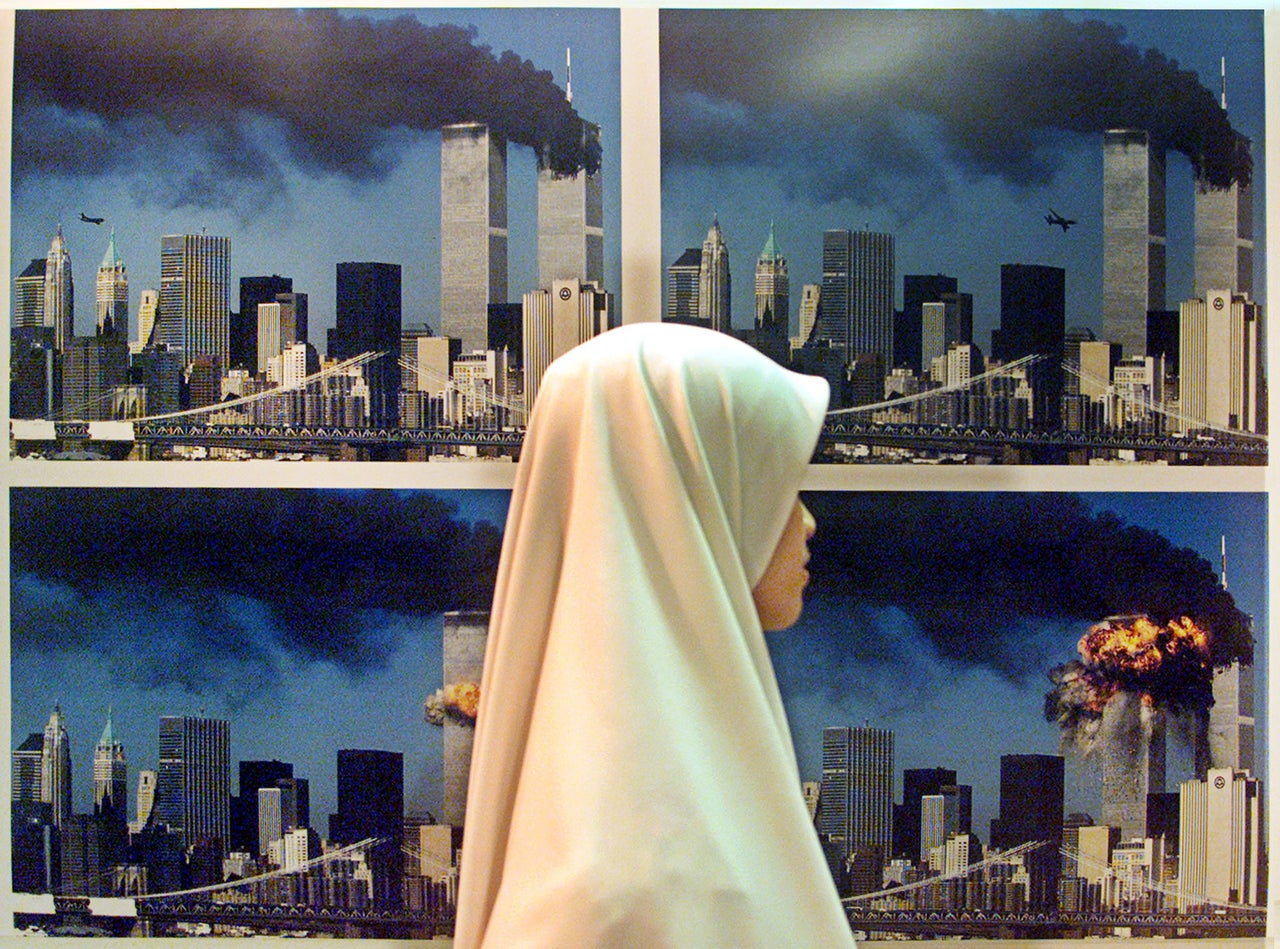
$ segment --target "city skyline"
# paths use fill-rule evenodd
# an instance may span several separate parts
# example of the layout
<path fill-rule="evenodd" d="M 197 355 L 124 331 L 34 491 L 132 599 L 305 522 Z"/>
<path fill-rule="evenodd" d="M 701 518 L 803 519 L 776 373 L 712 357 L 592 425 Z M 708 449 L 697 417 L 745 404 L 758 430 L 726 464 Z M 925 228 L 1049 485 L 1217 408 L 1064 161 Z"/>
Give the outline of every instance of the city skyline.
<path fill-rule="evenodd" d="M 237 310 L 239 277 L 271 274 L 293 277 L 295 291 L 309 294 L 311 342 L 324 349 L 323 334 L 335 321 L 335 265 L 350 261 L 386 262 L 404 267 L 404 326 L 427 323 L 440 332 L 440 133 L 431 124 L 468 118 L 430 113 L 434 74 L 481 75 L 489 58 L 523 80 L 540 83 L 543 71 L 557 88 L 567 85 L 567 50 L 572 50 L 573 109 L 601 129 L 606 288 L 618 293 L 620 224 L 619 44 L 617 10 L 597 9 L 236 11 L 214 17 L 204 29 L 210 39 L 244 28 L 230 45 L 246 59 L 230 64 L 214 56 L 208 71 L 182 76 L 165 96 L 83 107 L 69 114 L 62 104 L 73 94 L 28 48 L 54 20 L 44 13 L 19 13 L 17 32 L 10 270 L 19 274 L 28 260 L 45 255 L 60 223 L 79 287 L 74 330 L 93 332 L 93 279 L 113 228 L 117 251 L 129 273 L 130 337 L 137 336 L 137 308 L 142 289 L 158 288 L 162 236 L 206 233 L 231 238 L 231 310 Z M 520 292 L 537 287 L 537 159 L 532 148 L 515 143 L 528 129 L 513 128 L 509 150 L 510 286 L 517 302 Z M 84 32 L 67 31 L 56 43 L 65 60 L 58 68 L 70 74 L 92 68 L 102 44 L 96 35 L 143 14 L 124 11 L 79 15 Z M 416 57 L 429 61 L 415 76 L 414 98 L 401 98 L 378 80 L 377 70 L 343 68 L 341 46 L 354 50 L 375 44 L 403 55 L 383 65 L 394 74 Z M 142 61 L 189 44 L 201 12 L 160 12 L 133 54 Z M 233 105 L 203 109 L 219 67 L 247 70 L 252 81 Z M 273 41 L 286 41 L 313 51 L 309 56 L 282 59 L 269 52 Z M 124 97 L 132 80 L 111 72 Z M 145 153 L 136 142 L 144 133 L 152 144 Z M 449 55 L 465 60 L 450 72 Z M 102 226 L 81 219 L 103 217 Z"/>
<path fill-rule="evenodd" d="M 897 239 L 897 295 L 904 275 L 944 273 L 959 278 L 959 291 L 974 296 L 974 340 L 986 353 L 999 311 L 999 267 L 1011 263 L 1056 266 L 1066 269 L 1067 324 L 1102 331 L 1102 128 L 1084 132 L 1091 95 L 1102 101 L 1104 67 L 1090 60 L 1132 63 L 1149 48 L 1156 67 L 1194 72 L 1216 102 L 1225 56 L 1227 112 L 1233 127 L 1252 140 L 1254 220 L 1265 221 L 1262 11 L 1088 10 L 1072 11 L 665 11 L 661 14 L 663 149 L 663 272 L 718 219 L 741 287 L 773 228 L 778 249 L 789 261 L 794 300 L 804 285 L 822 283 L 822 233 L 832 227 L 890 233 Z M 1193 172 L 1185 154 L 1168 152 L 1168 306 L 1191 296 Z M 1256 289 L 1264 288 L 1265 232 L 1255 232 Z M 1061 89 L 1075 93 L 1074 106 L 1063 102 L 1049 115 L 1033 111 Z M 752 315 L 749 293 L 734 299 L 735 326 L 746 327 Z M 1046 221 L 1056 211 L 1076 221 L 1068 230 Z M 751 69 L 729 68 L 738 60 L 752 63 Z"/>
<path fill-rule="evenodd" d="M 423 703 L 442 683 L 443 610 L 480 607 L 496 548 L 496 528 L 505 513 L 505 491 L 388 492 L 280 491 L 233 492 L 17 489 L 11 504 L 14 515 L 11 747 L 43 727 L 55 702 L 61 704 L 71 737 L 76 811 L 92 807 L 89 765 L 108 710 L 128 761 L 131 811 L 138 770 L 153 767 L 159 715 L 205 715 L 230 719 L 231 762 L 282 759 L 311 783 L 313 824 L 324 834 L 324 815 L 334 812 L 335 755 L 339 747 L 401 751 L 405 757 L 405 803 L 410 812 L 440 814 L 441 729 L 424 722 Z M 804 780 L 818 779 L 821 729 L 868 724 L 897 732 L 896 782 L 905 768 L 947 767 L 973 789 L 974 830 L 984 841 L 999 798 L 995 789 L 1000 754 L 1058 754 L 1063 737 L 1042 715 L 1049 670 L 1075 657 L 1076 639 L 1100 617 L 1039 616 L 1027 601 L 974 600 L 972 621 L 992 629 L 980 644 L 966 641 L 945 621 L 946 577 L 908 597 L 872 586 L 858 594 L 833 592 L 817 563 L 814 584 L 800 625 L 770 638 Z M 1264 496 L 1255 494 L 1065 495 L 1081 533 L 1053 540 L 1064 507 L 1051 495 L 1018 495 L 1024 518 L 1044 517 L 1045 550 L 1069 549 L 1091 532 L 1119 529 L 1097 512 L 1115 511 L 1157 550 L 1189 544 L 1216 572 L 1219 537 L 1227 536 L 1229 591 L 1260 632 L 1266 628 Z M 903 536 L 914 536 L 962 516 L 996 515 L 1000 496 L 942 493 L 919 496 L 826 493 L 814 496 L 829 543 L 854 545 L 838 511 L 904 518 Z M 160 549 L 135 564 L 111 564 L 64 549 L 40 549 L 39 540 L 69 516 L 134 550 L 147 538 Z M 191 526 L 160 542 L 153 535 L 166 529 L 160 510 L 190 523 L 226 522 L 207 544 L 219 553 L 203 568 L 192 566 Z M 1069 809 L 1098 813 L 1096 774 L 1072 756 L 1067 763 Z M 1257 634 L 1258 761 L 1266 761 L 1266 636 Z M 230 549 L 243 523 L 275 523 L 284 537 L 238 540 L 253 557 Z M 980 520 L 966 529 L 997 544 L 1014 527 Z M 976 539 L 943 533 L 935 544 L 946 559 Z M 1025 577 L 1005 577 L 1007 587 L 1043 585 L 1044 577 L 1027 568 Z M 1170 783 L 1182 778 L 1187 755 L 1170 750 Z M 882 550 L 877 563 L 892 564 L 891 550 Z M 451 539 L 424 546 L 430 533 Z"/>

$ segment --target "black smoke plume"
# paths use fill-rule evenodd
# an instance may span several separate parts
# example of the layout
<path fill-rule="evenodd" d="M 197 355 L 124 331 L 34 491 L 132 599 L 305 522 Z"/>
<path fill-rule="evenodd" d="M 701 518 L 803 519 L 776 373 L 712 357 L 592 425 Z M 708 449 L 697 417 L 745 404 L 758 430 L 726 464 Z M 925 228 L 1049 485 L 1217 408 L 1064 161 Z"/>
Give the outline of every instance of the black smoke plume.
<path fill-rule="evenodd" d="M 663 162 L 715 166 L 764 163 L 787 169 L 789 186 L 820 202 L 843 199 L 902 205 L 913 191 L 920 200 L 939 200 L 943 177 L 936 149 L 970 175 L 993 175 L 1015 186 L 1044 185 L 1064 161 L 1064 136 L 1127 127 L 1146 128 L 1160 143 L 1187 156 L 1201 185 L 1217 188 L 1251 181 L 1252 161 L 1247 141 L 1234 130 L 1214 94 L 1191 72 L 1155 49 L 1143 50 L 1127 41 L 1124 29 L 1094 20 L 1074 22 L 1057 10 L 1030 15 L 985 10 L 662 11 Z"/>
<path fill-rule="evenodd" d="M 401 644 L 389 630 L 419 627 L 423 618 L 450 609 L 488 609 L 501 538 L 500 526 L 462 521 L 447 496 L 420 492 L 186 489 L 16 489 L 11 492 L 12 648 L 16 654 L 83 650 L 111 660 L 120 679 L 150 688 L 173 684 L 193 690 L 210 679 L 268 690 L 280 674 L 279 656 L 328 664 L 354 675 L 380 668 Z"/>
<path fill-rule="evenodd" d="M 509 141 L 535 149 L 542 165 L 561 175 L 599 168 L 599 147 L 550 75 L 510 50 L 497 55 L 476 40 L 476 28 L 424 25 L 408 15 L 378 20 L 326 10 L 242 9 L 201 10 L 19 11 L 15 23 L 13 173 L 16 182 L 39 172 L 72 175 L 165 170 L 165 180 L 149 185 L 171 202 L 211 206 L 226 198 L 228 184 L 270 191 L 284 179 L 280 165 L 258 142 L 265 128 L 281 137 L 292 160 L 310 174 L 374 180 L 390 171 L 412 135 L 457 122 L 482 121 Z"/>
<path fill-rule="evenodd" d="M 893 642 L 860 632 L 880 626 L 875 616 L 892 613 L 909 618 L 941 659 L 962 668 L 982 667 L 1014 680 L 1044 674 L 1046 644 L 1034 642 L 1029 630 L 1041 625 L 1090 623 L 1111 615 L 1145 613 L 1160 625 L 1187 615 L 1211 634 L 1211 664 L 1222 667 L 1235 659 L 1252 662 L 1253 643 L 1249 620 L 1220 585 L 1211 564 L 1192 550 L 1176 547 L 1160 534 L 1127 523 L 1110 512 L 1094 514 L 1077 495 L 1053 493 L 895 493 L 873 492 L 805 495 L 819 525 L 812 547 L 810 600 L 803 623 L 822 615 L 822 600 L 838 601 L 851 611 L 841 627 L 821 636 L 807 637 L 796 647 L 814 651 L 816 664 L 850 668 L 890 666 L 901 658 Z"/>

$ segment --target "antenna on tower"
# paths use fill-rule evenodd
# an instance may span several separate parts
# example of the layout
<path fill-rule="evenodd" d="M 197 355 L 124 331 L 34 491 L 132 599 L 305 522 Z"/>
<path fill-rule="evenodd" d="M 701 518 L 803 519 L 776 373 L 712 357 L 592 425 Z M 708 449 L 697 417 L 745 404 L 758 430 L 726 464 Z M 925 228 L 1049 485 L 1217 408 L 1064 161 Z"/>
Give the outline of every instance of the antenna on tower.
<path fill-rule="evenodd" d="M 566 71 L 567 75 L 566 84 L 566 100 L 570 105 L 573 99 L 572 92 L 571 55 L 571 48 L 566 46 Z"/>
<path fill-rule="evenodd" d="M 1221 107 L 1224 112 L 1227 111 L 1226 88 L 1225 56 L 1221 56 Z"/>
<path fill-rule="evenodd" d="M 1226 558 L 1225 535 L 1221 535 L 1221 586 L 1224 591 L 1228 589 L 1226 566 Z"/>

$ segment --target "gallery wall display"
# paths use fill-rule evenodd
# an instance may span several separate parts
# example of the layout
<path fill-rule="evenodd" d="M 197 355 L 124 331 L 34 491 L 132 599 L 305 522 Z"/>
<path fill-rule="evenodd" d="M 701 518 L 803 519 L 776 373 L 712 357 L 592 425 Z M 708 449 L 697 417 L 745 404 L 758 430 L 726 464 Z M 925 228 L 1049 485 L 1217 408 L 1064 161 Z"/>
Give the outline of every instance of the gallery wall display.
<path fill-rule="evenodd" d="M 1116 934 L 1263 942 L 1269 905 L 1269 371 L 1265 88 L 1275 87 L 1264 10 L 587 8 L 507 7 L 0 10 L 0 40 L 13 65 L 8 147 L 9 452 L 0 459 L 7 550 L 9 839 L 0 847 L 0 932 L 137 937 L 295 935 L 388 939 L 452 937 L 492 589 L 526 426 L 548 364 L 585 340 L 636 320 L 687 323 L 738 337 L 787 367 L 827 378 L 832 399 L 801 494 L 817 521 L 802 619 L 767 639 L 814 828 L 857 941 L 900 935 L 1019 944 Z"/>

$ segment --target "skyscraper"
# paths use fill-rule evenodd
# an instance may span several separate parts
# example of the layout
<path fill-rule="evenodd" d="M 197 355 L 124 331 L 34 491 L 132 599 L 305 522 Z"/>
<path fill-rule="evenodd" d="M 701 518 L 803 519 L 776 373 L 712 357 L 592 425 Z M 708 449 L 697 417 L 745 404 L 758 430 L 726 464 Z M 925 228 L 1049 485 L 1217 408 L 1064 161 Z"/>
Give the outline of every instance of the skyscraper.
<path fill-rule="evenodd" d="M 816 334 L 845 349 L 847 360 L 851 361 L 861 353 L 879 356 L 884 373 L 893 365 L 894 349 L 893 345 L 895 273 L 895 240 L 892 234 L 842 229 L 824 231 L 823 248 L 822 316 Z"/>
<path fill-rule="evenodd" d="M 445 689 L 473 684 L 478 687 L 481 678 L 487 638 L 489 613 L 485 612 L 450 612 L 445 614 L 443 630 L 443 676 Z M 474 722 L 459 721 L 455 716 L 446 716 L 443 727 L 442 823 L 461 828 L 465 822 L 468 781 L 474 737 Z"/>
<path fill-rule="evenodd" d="M 957 776 L 954 770 L 939 767 L 923 769 L 905 769 L 903 773 L 903 805 L 894 807 L 893 836 L 893 855 L 913 860 L 918 859 L 921 851 L 920 841 L 922 800 L 924 796 L 940 794 L 943 787 L 955 784 Z"/>
<path fill-rule="evenodd" d="M 238 763 L 238 794 L 231 802 L 231 823 L 230 828 L 232 849 L 247 852 L 255 856 L 263 852 L 265 845 L 260 846 L 259 833 L 259 804 L 258 793 L 260 789 L 276 787 L 279 781 L 293 777 L 293 764 L 276 760 L 243 760 Z"/>
<path fill-rule="evenodd" d="M 159 764 L 154 812 L 158 820 L 179 836 L 187 847 L 202 842 L 215 843 L 225 853 L 229 844 L 230 768 L 229 756 L 230 724 L 227 720 L 178 716 L 163 716 L 160 720 L 159 743 Z"/>
<path fill-rule="evenodd" d="M 1178 910 L 1185 911 L 1211 903 L 1260 904 L 1260 860 L 1263 844 L 1261 783 L 1247 772 L 1226 768 L 1212 768 L 1203 779 L 1193 779 L 1181 783 L 1179 843 L 1180 850 Z"/>
<path fill-rule="evenodd" d="M 829 842 L 829 853 L 843 861 L 856 852 L 877 854 L 881 863 L 888 859 L 892 842 L 894 751 L 894 732 L 866 727 L 828 727 L 823 730 L 823 769 L 818 830 Z"/>
<path fill-rule="evenodd" d="M 109 712 L 104 730 L 95 748 L 93 763 L 95 813 L 113 815 L 122 822 L 127 822 L 127 764 L 123 746 L 114 736 Z"/>
<path fill-rule="evenodd" d="M 1166 732 L 1163 713 L 1146 706 L 1139 697 L 1118 691 L 1108 702 L 1103 711 L 1100 733 L 1102 737 L 1102 781 L 1101 824 L 1119 828 L 1122 840 L 1145 836 L 1147 821 L 1147 796 L 1163 793 L 1166 769 Z"/>
<path fill-rule="evenodd" d="M 108 245 L 98 270 L 96 280 L 96 326 L 99 335 L 112 335 L 126 341 L 128 337 L 128 281 L 126 268 L 117 251 L 113 227 Z"/>
<path fill-rule="evenodd" d="M 157 774 L 155 770 L 144 769 L 139 771 L 135 808 L 135 819 L 130 826 L 131 832 L 139 832 L 146 828 L 150 820 L 155 801 L 157 778 Z"/>
<path fill-rule="evenodd" d="M 45 273 L 47 262 L 45 258 L 32 259 L 14 281 L 14 300 L 12 324 L 14 328 L 26 327 L 35 328 L 44 326 L 44 303 Z"/>
<path fill-rule="evenodd" d="M 789 278 L 786 258 L 778 251 L 773 226 L 771 222 L 767 240 L 757 260 L 755 275 L 755 327 L 760 330 L 769 331 L 783 337 L 789 336 L 789 315 L 790 311 Z"/>
<path fill-rule="evenodd" d="M 571 175 L 558 175 L 549 168 L 540 168 L 538 174 L 538 268 L 540 289 L 549 289 L 555 280 L 572 279 L 604 286 L 602 172 L 581 170 Z M 583 137 L 589 151 L 599 152 L 600 130 L 597 126 L 583 122 Z"/>
<path fill-rule="evenodd" d="M 1024 264 L 1002 264 L 1001 269 L 1001 323 L 992 336 L 993 357 L 1005 363 L 1032 354 L 1043 357 L 1028 370 L 1028 378 L 1033 389 L 1032 418 L 1036 428 L 1052 430 L 1060 426 L 1064 370 L 1062 366 L 1065 350 L 1065 271 L 1061 268 Z"/>
<path fill-rule="evenodd" d="M 958 278 L 941 274 L 928 275 L 908 274 L 903 277 L 903 308 L 894 326 L 894 348 L 893 367 L 908 367 L 917 375 L 929 372 L 928 360 L 923 357 L 923 304 L 933 302 L 941 302 L 944 293 L 954 293 L 958 291 Z M 945 345 L 932 354 L 937 356 L 945 351 Z"/>
<path fill-rule="evenodd" d="M 53 824 L 60 830 L 72 815 L 72 767 L 68 734 L 59 704 L 54 709 L 44 730 L 41 760 L 41 801 L 51 804 Z"/>
<path fill-rule="evenodd" d="M 921 366 L 924 373 L 930 373 L 933 360 L 946 355 L 950 346 L 972 343 L 973 310 L 971 294 L 946 291 L 935 301 L 921 303 Z"/>
<path fill-rule="evenodd" d="M 397 752 L 361 749 L 345 749 L 337 751 L 337 812 L 330 817 L 330 837 L 338 844 L 352 844 L 368 838 L 380 838 L 381 842 L 370 850 L 369 861 L 372 872 L 375 905 L 396 905 L 399 901 L 399 869 L 402 865 L 401 846 L 403 839 L 404 805 L 404 782 L 403 755 Z"/>
<path fill-rule="evenodd" d="M 728 250 L 716 215 L 703 243 L 699 271 L 698 320 L 716 331 L 732 332 L 731 315 L 731 285 Z"/>
<path fill-rule="evenodd" d="M 1213 289 L 1202 298 L 1181 303 L 1179 336 L 1180 406 L 1179 430 L 1189 432 L 1208 427 L 1226 428 L 1247 432 L 1261 432 L 1263 428 L 1263 377 L 1264 353 L 1261 307 L 1243 296 L 1233 294 L 1224 289 Z"/>
<path fill-rule="evenodd" d="M 531 410 L 540 387 L 541 380 L 551 362 L 569 350 L 607 330 L 610 326 L 612 314 L 612 296 L 595 284 L 582 283 L 576 279 L 554 280 L 550 288 L 524 294 L 522 311 L 523 363 L 525 379 L 525 408 Z"/>
<path fill-rule="evenodd" d="M 60 352 L 69 345 L 74 335 L 74 292 L 71 261 L 69 252 L 59 224 L 45 261 L 43 300 L 43 325 L 53 329 L 55 349 Z"/>
<path fill-rule="evenodd" d="M 261 371 L 258 350 L 258 308 L 260 304 L 275 302 L 279 294 L 293 293 L 293 278 L 274 274 L 241 277 L 239 284 L 239 309 L 231 342 L 231 367 Z"/>
<path fill-rule="evenodd" d="M 1062 841 L 1064 809 L 1064 759 L 1059 756 L 1031 754 L 1011 754 L 1000 757 L 1000 785 L 999 816 L 991 821 L 991 847 L 1004 850 L 1029 842 L 1047 841 L 1050 845 L 1028 855 L 1026 859 L 1031 878 L 1030 904 L 1034 907 L 1056 906 L 1057 882 L 1062 867 L 1057 853 Z"/>
<path fill-rule="evenodd" d="M 798 314 L 799 325 L 797 334 L 793 339 L 793 347 L 803 346 L 809 339 L 819 318 L 821 306 L 821 286 L 816 284 L 804 284 Z"/>
<path fill-rule="evenodd" d="M 13 752 L 11 760 L 11 802 L 41 802 L 41 777 L 43 746 L 44 742 L 42 733 L 31 733 L 23 743 Z"/>
<path fill-rule="evenodd" d="M 1236 660 L 1226 667 L 1215 670 L 1212 683 L 1214 703 L 1209 711 L 1208 734 L 1208 748 L 1211 767 L 1224 768 L 1253 773 L 1255 766 L 1255 732 L 1256 724 L 1253 695 L 1254 684 L 1253 667 Z"/>
<path fill-rule="evenodd" d="M 667 295 L 664 321 L 691 324 L 698 324 L 701 258 L 702 254 L 701 247 L 692 247 L 685 250 L 678 259 L 667 268 Z"/>
<path fill-rule="evenodd" d="M 441 334 L 462 339 L 463 352 L 487 349 L 487 305 L 507 302 L 508 285 L 507 174 L 507 142 L 484 124 L 471 122 L 445 126 L 441 131 Z"/>
<path fill-rule="evenodd" d="M 138 313 L 138 336 L 136 349 L 140 349 L 154 342 L 152 338 L 156 322 L 159 296 L 158 291 L 154 289 L 145 289 L 141 291 Z"/>
<path fill-rule="evenodd" d="M 228 367 L 230 351 L 229 330 L 230 238 L 187 234 L 161 237 L 161 281 L 157 313 L 156 341 L 183 351 L 184 364 L 188 366 L 200 357 L 215 358 L 221 371 Z"/>
<path fill-rule="evenodd" d="M 1146 356 L 1146 312 L 1165 308 L 1166 215 L 1164 147 L 1143 129 L 1117 129 L 1104 132 L 1103 145 L 1103 331 L 1105 339 L 1122 344 L 1123 356 Z"/>
<path fill-rule="evenodd" d="M 331 359 L 346 360 L 368 352 L 385 354 L 365 368 L 372 403 L 370 407 L 371 422 L 375 425 L 395 424 L 398 415 L 399 365 L 402 328 L 401 265 L 373 262 L 343 262 L 336 265 L 336 326 L 328 332 L 328 354 Z"/>

